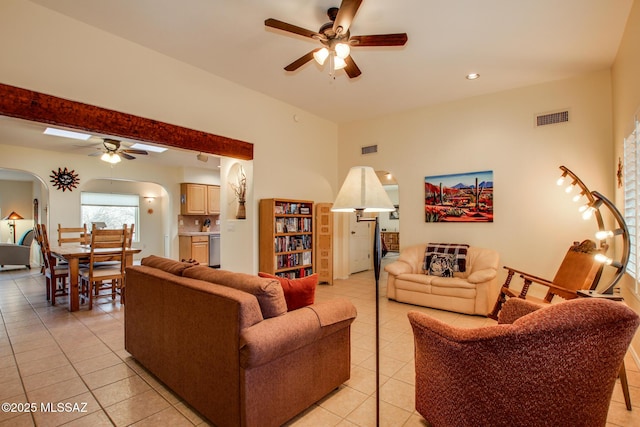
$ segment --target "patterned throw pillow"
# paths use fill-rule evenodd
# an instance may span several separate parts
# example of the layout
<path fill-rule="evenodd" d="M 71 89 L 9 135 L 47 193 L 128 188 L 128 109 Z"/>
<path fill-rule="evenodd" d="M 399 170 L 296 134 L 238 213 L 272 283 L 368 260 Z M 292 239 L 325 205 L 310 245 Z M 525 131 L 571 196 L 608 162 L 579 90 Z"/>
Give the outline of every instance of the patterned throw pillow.
<path fill-rule="evenodd" d="M 423 264 L 423 272 L 426 274 L 432 274 L 431 271 L 432 258 L 434 255 L 440 257 L 446 257 L 451 256 L 453 260 L 453 268 L 451 269 L 451 273 L 456 272 L 462 273 L 466 271 L 466 260 L 467 252 L 469 248 L 468 244 L 436 243 L 430 243 L 426 246 Z M 435 266 L 438 264 L 445 262 L 437 259 L 434 262 L 434 271 L 442 269 Z M 452 277 L 450 276 L 440 276 L 443 277 Z"/>
<path fill-rule="evenodd" d="M 454 268 L 456 261 L 455 255 L 447 254 L 432 254 L 430 258 L 429 265 L 428 274 L 431 275 L 441 277 L 453 277 Z"/>

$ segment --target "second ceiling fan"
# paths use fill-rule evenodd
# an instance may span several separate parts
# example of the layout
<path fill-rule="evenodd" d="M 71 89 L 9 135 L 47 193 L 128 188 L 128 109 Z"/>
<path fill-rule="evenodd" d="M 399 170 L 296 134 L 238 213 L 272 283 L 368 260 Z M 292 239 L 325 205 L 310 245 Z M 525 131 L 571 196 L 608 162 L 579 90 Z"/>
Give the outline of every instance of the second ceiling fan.
<path fill-rule="evenodd" d="M 104 148 L 99 148 L 97 152 L 89 155 L 92 156 L 101 156 L 101 160 L 111 163 L 119 163 L 122 157 L 128 160 L 132 160 L 136 158 L 130 154 L 146 155 L 149 153 L 144 150 L 125 148 L 121 148 L 121 141 L 108 138 L 103 138 L 102 143 Z"/>
<path fill-rule="evenodd" d="M 363 0 L 343 0 L 339 8 L 334 7 L 327 10 L 330 21 L 324 25 L 316 32 L 271 18 L 265 20 L 265 26 L 278 29 L 317 40 L 324 46 L 309 52 L 285 67 L 286 71 L 294 71 L 313 59 L 322 65 L 328 57 L 330 63 L 330 72 L 343 68 L 350 78 L 358 77 L 362 72 L 355 63 L 350 54 L 350 47 L 397 46 L 403 46 L 408 39 L 407 34 L 403 33 L 356 36 L 350 36 L 349 28 L 357 11 Z"/>

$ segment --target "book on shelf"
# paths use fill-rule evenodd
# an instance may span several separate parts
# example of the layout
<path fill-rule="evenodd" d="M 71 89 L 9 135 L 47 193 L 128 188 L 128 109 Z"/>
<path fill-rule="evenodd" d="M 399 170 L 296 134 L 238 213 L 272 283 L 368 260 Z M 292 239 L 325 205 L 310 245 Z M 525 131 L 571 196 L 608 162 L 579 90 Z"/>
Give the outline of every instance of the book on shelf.
<path fill-rule="evenodd" d="M 298 203 L 290 202 L 277 202 L 274 206 L 274 214 L 279 215 L 311 215 L 311 207 L 307 204 Z"/>
<path fill-rule="evenodd" d="M 300 269 L 282 272 L 276 272 L 276 276 L 283 277 L 291 279 L 300 278 L 312 275 L 314 270 L 310 267 L 306 267 L 304 268 L 300 268 Z"/>

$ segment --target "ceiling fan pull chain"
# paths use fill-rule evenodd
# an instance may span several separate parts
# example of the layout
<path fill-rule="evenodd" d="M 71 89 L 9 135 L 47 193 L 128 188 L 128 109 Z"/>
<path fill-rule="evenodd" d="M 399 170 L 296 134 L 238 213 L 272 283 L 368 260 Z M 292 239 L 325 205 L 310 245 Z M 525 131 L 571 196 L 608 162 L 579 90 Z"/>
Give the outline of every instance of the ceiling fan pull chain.
<path fill-rule="evenodd" d="M 335 61 L 333 52 L 330 52 L 329 55 L 329 75 L 331 79 L 333 79 L 335 75 Z"/>

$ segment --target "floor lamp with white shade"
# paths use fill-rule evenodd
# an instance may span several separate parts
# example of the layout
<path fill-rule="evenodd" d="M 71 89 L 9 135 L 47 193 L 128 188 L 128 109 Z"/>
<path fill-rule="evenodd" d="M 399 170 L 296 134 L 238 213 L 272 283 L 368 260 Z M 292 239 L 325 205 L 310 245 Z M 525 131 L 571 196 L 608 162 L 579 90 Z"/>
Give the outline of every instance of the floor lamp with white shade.
<path fill-rule="evenodd" d="M 380 410 L 379 383 L 379 282 L 382 253 L 378 217 L 363 217 L 363 213 L 376 212 L 390 212 L 396 210 L 388 195 L 384 189 L 373 168 L 364 166 L 357 166 L 351 168 L 338 194 L 331 210 L 335 212 L 355 212 L 357 221 L 375 221 L 374 243 L 373 248 L 374 256 L 376 327 L 376 425 L 379 425 Z"/>

